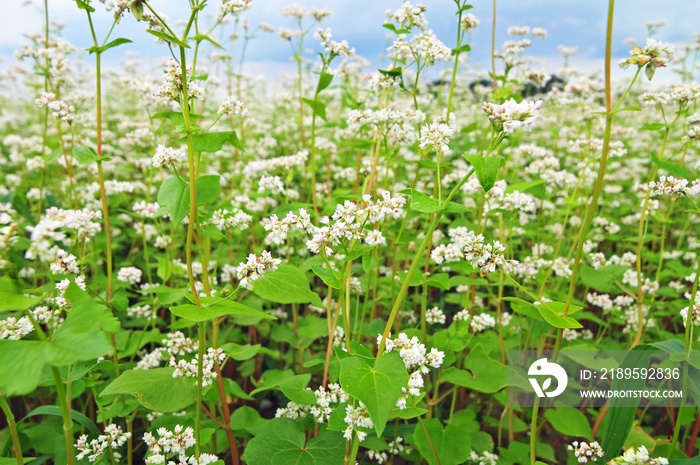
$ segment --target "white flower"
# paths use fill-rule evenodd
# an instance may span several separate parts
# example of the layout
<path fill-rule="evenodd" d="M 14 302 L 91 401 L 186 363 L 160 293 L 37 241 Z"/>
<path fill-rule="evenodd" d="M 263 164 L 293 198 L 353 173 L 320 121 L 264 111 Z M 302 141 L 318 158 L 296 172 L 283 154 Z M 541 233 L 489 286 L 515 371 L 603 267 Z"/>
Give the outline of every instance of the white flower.
<path fill-rule="evenodd" d="M 275 271 L 282 260 L 277 258 L 273 258 L 269 251 L 263 251 L 260 257 L 250 253 L 246 263 L 239 263 L 237 270 L 237 276 L 240 281 L 240 285 L 248 289 L 252 289 L 254 281 L 263 278 L 268 271 Z"/>
<path fill-rule="evenodd" d="M 140 282 L 142 277 L 143 273 L 139 268 L 133 267 L 123 267 L 118 271 L 117 278 L 118 280 L 134 285 Z"/>
<path fill-rule="evenodd" d="M 219 107 L 217 112 L 219 116 L 226 115 L 241 116 L 245 116 L 248 112 L 248 110 L 244 108 L 242 101 L 238 100 L 233 96 L 229 96 L 227 100 L 223 101 Z"/>
<path fill-rule="evenodd" d="M 437 152 L 445 153 L 449 148 L 450 137 L 454 134 L 454 130 L 444 123 L 431 123 L 423 127 L 420 139 L 420 148 L 425 149 L 430 146 Z"/>
<path fill-rule="evenodd" d="M 497 104 L 484 102 L 483 108 L 495 128 L 510 133 L 517 129 L 524 128 L 531 130 L 532 125 L 537 116 L 542 105 L 542 99 L 535 102 L 525 100 L 518 104 L 513 98 L 501 104 Z"/>
<path fill-rule="evenodd" d="M 187 160 L 187 156 L 183 153 L 172 148 L 159 144 L 156 149 L 156 153 L 152 158 L 152 167 L 159 168 L 163 166 L 174 167 L 176 163 L 182 163 Z"/>

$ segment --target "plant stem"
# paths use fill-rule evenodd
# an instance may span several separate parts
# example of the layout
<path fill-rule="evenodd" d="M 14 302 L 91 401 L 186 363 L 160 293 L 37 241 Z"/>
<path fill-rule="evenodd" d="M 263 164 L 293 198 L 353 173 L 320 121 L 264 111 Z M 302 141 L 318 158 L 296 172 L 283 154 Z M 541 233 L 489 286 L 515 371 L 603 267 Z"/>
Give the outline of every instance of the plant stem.
<path fill-rule="evenodd" d="M 536 463 L 537 427 L 538 412 L 539 408 L 540 398 L 536 396 L 533 408 L 530 429 L 530 464 L 535 465 Z"/>
<path fill-rule="evenodd" d="M 597 178 L 593 190 L 593 194 L 586 213 L 586 217 L 577 237 L 577 249 L 566 305 L 562 316 L 566 317 L 572 301 L 578 276 L 578 271 L 585 243 L 585 239 L 595 215 L 600 195 L 602 191 L 610 145 L 613 116 L 612 99 L 611 94 L 612 90 L 611 71 L 612 35 L 614 4 L 614 0 L 609 0 L 606 39 L 605 72 L 606 118 L 603 149 Z M 560 328 L 557 333 L 557 338 L 554 351 L 554 358 L 555 362 L 562 343 L 563 329 Z"/>
<path fill-rule="evenodd" d="M 7 419 L 8 426 L 10 430 L 11 434 L 14 451 L 15 455 L 18 465 L 23 465 L 23 460 L 22 451 L 16 426 L 15 422 L 15 418 L 9 406 L 4 393 L 0 392 L 0 409 L 2 409 Z"/>
<path fill-rule="evenodd" d="M 53 366 L 51 368 L 55 384 L 63 422 L 63 427 L 65 439 L 66 451 L 67 465 L 74 465 L 75 461 L 74 455 L 73 436 L 73 424 L 71 416 L 71 412 L 70 401 L 67 396 L 63 384 L 60 373 L 57 367 Z"/>

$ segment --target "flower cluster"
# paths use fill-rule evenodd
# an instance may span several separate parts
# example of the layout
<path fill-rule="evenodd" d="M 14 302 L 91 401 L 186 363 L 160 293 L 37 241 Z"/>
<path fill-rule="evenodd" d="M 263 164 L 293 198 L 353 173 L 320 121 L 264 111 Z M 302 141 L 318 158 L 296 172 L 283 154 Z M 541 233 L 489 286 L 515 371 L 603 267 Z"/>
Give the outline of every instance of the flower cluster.
<path fill-rule="evenodd" d="M 194 430 L 190 427 L 185 428 L 181 425 L 176 425 L 172 432 L 163 426 L 157 430 L 158 438 L 147 432 L 143 435 L 143 440 L 148 447 L 148 455 L 144 462 L 148 464 L 164 465 L 168 457 L 178 456 L 179 464 L 184 465 L 206 465 L 218 460 L 217 456 L 210 454 L 201 454 L 198 460 L 194 455 L 188 458 L 185 451 L 193 446 L 197 443 L 194 437 Z M 174 464 L 175 462 L 169 460 L 168 464 Z"/>
<path fill-rule="evenodd" d="M 463 227 L 450 229 L 448 233 L 452 241 L 448 244 L 442 244 L 434 248 L 431 254 L 431 258 L 438 264 L 462 260 L 470 262 L 473 267 L 481 269 L 482 276 L 501 268 L 506 265 L 513 265 L 514 262 L 506 260 L 504 255 L 505 247 L 497 240 L 492 243 L 486 243 L 483 235 L 472 232 Z"/>
<path fill-rule="evenodd" d="M 358 428 L 371 429 L 374 427 L 373 423 L 365 406 L 362 402 L 359 402 L 359 407 L 354 407 L 349 404 L 346 408 L 346 415 L 343 419 L 348 426 L 344 431 L 344 436 L 348 441 L 352 441 L 352 433 L 355 432 L 359 441 L 362 442 L 366 437 L 368 433 Z"/>
<path fill-rule="evenodd" d="M 234 96 L 230 96 L 226 100 L 222 102 L 217 111 L 217 114 L 221 116 L 225 115 L 240 116 L 244 116 L 248 114 L 248 110 L 243 106 L 243 101 L 237 100 Z"/>
<path fill-rule="evenodd" d="M 52 116 L 55 120 L 59 120 L 72 123 L 74 118 L 74 107 L 63 102 L 65 101 L 57 100 L 55 94 L 51 92 L 44 92 L 34 103 L 41 108 L 48 108 L 51 112 Z"/>
<path fill-rule="evenodd" d="M 203 358 L 202 371 L 202 386 L 206 387 L 212 384 L 217 375 L 214 368 L 216 363 L 220 365 L 226 360 L 226 355 L 221 348 L 216 349 L 208 348 L 206 353 Z M 191 377 L 196 378 L 198 377 L 199 354 L 196 354 L 194 359 L 189 362 L 183 359 L 176 362 L 172 357 L 169 363 L 175 369 L 172 375 L 175 378 Z"/>
<path fill-rule="evenodd" d="M 647 38 L 644 48 L 635 46 L 630 49 L 630 58 L 622 59 L 619 63 L 620 67 L 624 69 L 631 65 L 642 67 L 646 65 L 645 72 L 649 80 L 651 80 L 657 68 L 666 66 L 666 63 L 672 60 L 676 48 L 672 45 L 657 41 L 652 38 Z"/>
<path fill-rule="evenodd" d="M 468 31 L 476 29 L 479 25 L 479 21 L 473 14 L 469 13 L 470 14 L 463 15 L 461 19 L 460 26 L 464 31 Z"/>
<path fill-rule="evenodd" d="M 281 259 L 273 258 L 269 251 L 263 251 L 259 257 L 254 254 L 249 254 L 246 263 L 240 262 L 237 269 L 237 276 L 240 281 L 240 285 L 248 289 L 252 289 L 255 281 L 264 277 L 265 274 L 270 271 L 275 271 L 281 262 Z"/>
<path fill-rule="evenodd" d="M 687 179 L 679 178 L 675 178 L 672 176 L 661 176 L 658 181 L 650 181 L 649 186 L 652 190 L 652 194 L 657 195 L 669 196 L 674 199 L 684 195 L 695 196 L 700 195 L 700 180 L 696 180 L 688 187 L 689 182 Z"/>
<path fill-rule="evenodd" d="M 493 127 L 498 131 L 504 131 L 511 134 L 515 129 L 525 128 L 530 131 L 542 105 L 542 99 L 535 102 L 531 101 L 525 101 L 518 103 L 512 98 L 502 104 L 497 104 L 484 102 L 483 108 L 491 122 Z"/>
<path fill-rule="evenodd" d="M 391 58 L 403 59 L 408 60 L 413 59 L 424 64 L 426 66 L 432 66 L 438 61 L 448 61 L 451 57 L 451 49 L 439 40 L 432 30 L 427 30 L 413 37 L 410 41 L 406 41 L 404 35 L 400 35 L 389 49 L 392 53 Z"/>
<path fill-rule="evenodd" d="M 152 166 L 155 168 L 159 168 L 163 166 L 174 167 L 178 164 L 187 161 L 187 155 L 182 152 L 169 147 L 159 144 L 156 149 L 155 155 L 152 158 Z"/>
<path fill-rule="evenodd" d="M 35 330 L 28 317 L 24 316 L 19 319 L 13 317 L 9 317 L 4 320 L 0 320 L 0 340 L 6 339 L 13 340 L 18 340 Z"/>
<path fill-rule="evenodd" d="M 249 225 L 252 221 L 252 216 L 237 208 L 233 208 L 230 212 L 228 209 L 220 209 L 215 211 L 212 215 L 210 222 L 212 224 L 219 230 L 223 232 L 229 231 L 235 228 L 242 230 L 248 229 Z"/>
<path fill-rule="evenodd" d="M 410 374 L 407 388 L 403 388 L 404 395 L 397 402 L 397 406 L 401 409 L 406 409 L 407 395 L 420 396 L 420 390 L 423 386 L 423 375 L 430 373 L 430 367 L 437 369 L 442 365 L 445 354 L 433 347 L 428 353 L 424 344 L 420 343 L 419 339 L 415 336 L 409 339 L 405 333 L 400 333 L 396 339 L 390 339 L 390 334 L 385 343 L 385 352 L 391 352 L 397 350 Z M 377 344 L 381 345 L 383 337 L 380 333 L 377 338 Z"/>
<path fill-rule="evenodd" d="M 574 441 L 571 445 L 568 446 L 568 450 L 574 451 L 574 454 L 579 463 L 597 462 L 598 458 L 602 458 L 604 456 L 604 452 L 597 441 L 590 443 Z"/>
<path fill-rule="evenodd" d="M 430 123 L 429 125 L 425 125 L 423 128 L 420 139 L 420 148 L 425 149 L 430 146 L 437 152 L 444 153 L 449 149 L 448 145 L 453 134 L 454 134 L 454 130 L 446 124 L 442 123 Z"/>
<path fill-rule="evenodd" d="M 633 447 L 629 449 L 621 456 L 614 459 L 611 463 L 615 463 L 621 465 L 666 465 L 669 463 L 668 459 L 661 457 L 651 458 L 648 451 L 645 446 L 639 446 L 636 452 Z"/>
<path fill-rule="evenodd" d="M 349 401 L 349 395 L 336 383 L 332 383 L 327 386 L 327 389 L 322 386 L 317 389 L 314 393 L 316 400 L 316 404 L 310 405 L 302 405 L 289 401 L 286 407 L 277 409 L 275 417 L 285 417 L 295 419 L 306 416 L 308 413 L 312 414 L 317 423 L 326 423 L 333 412 L 333 406 Z"/>
<path fill-rule="evenodd" d="M 161 85 L 153 94 L 154 97 L 170 100 L 175 100 L 179 101 L 182 95 L 183 90 L 182 77 L 182 67 L 175 59 L 170 59 L 165 66 L 164 72 L 165 76 Z M 197 81 L 192 78 L 192 68 L 188 67 L 186 71 L 188 98 L 204 98 L 204 91 Z"/>
<path fill-rule="evenodd" d="M 81 435 L 78 440 L 75 446 L 80 452 L 76 457 L 77 461 L 87 457 L 90 462 L 95 462 L 105 451 L 108 448 L 116 449 L 124 444 L 132 435 L 130 432 L 124 433 L 119 425 L 110 424 L 105 427 L 104 434 L 99 435 L 96 439 L 92 439 L 89 443 L 87 435 Z"/>
<path fill-rule="evenodd" d="M 123 267 L 118 271 L 117 278 L 118 280 L 134 285 L 140 282 L 142 278 L 143 272 L 139 268 L 135 267 Z"/>

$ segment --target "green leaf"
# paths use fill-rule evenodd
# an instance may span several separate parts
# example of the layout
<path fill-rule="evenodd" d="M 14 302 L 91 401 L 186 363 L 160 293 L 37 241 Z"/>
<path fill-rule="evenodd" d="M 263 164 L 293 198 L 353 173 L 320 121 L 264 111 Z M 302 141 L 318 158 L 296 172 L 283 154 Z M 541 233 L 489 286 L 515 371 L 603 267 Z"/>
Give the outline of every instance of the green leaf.
<path fill-rule="evenodd" d="M 124 372 L 100 393 L 100 397 L 119 394 L 129 394 L 135 397 L 141 405 L 152 410 L 164 413 L 176 412 L 192 404 L 196 399 L 196 391 L 194 379 L 190 378 L 173 378 L 174 367 L 165 367 L 148 370 L 130 370 Z"/>
<path fill-rule="evenodd" d="M 405 365 L 397 351 L 382 354 L 375 366 L 372 360 L 357 356 L 345 358 L 340 361 L 340 382 L 343 390 L 364 403 L 369 413 L 378 436 L 380 436 L 384 430 L 392 409 L 396 406 L 396 402 L 403 394 L 402 388 L 406 387 L 409 378 Z"/>
<path fill-rule="evenodd" d="M 86 10 L 90 12 L 91 13 L 95 12 L 95 9 L 83 0 L 76 0 L 77 7 L 80 9 Z"/>
<path fill-rule="evenodd" d="M 471 51 L 471 48 L 469 44 L 465 44 L 458 48 L 455 48 L 451 49 L 451 55 L 453 56 L 459 53 L 462 53 Z"/>
<path fill-rule="evenodd" d="M 170 307 L 170 310 L 176 315 L 194 321 L 208 321 L 226 315 L 242 315 L 256 317 L 264 319 L 276 319 L 276 317 L 264 312 L 252 308 L 240 303 L 230 300 L 223 300 L 215 303 L 215 300 L 207 305 L 199 306 L 192 304 L 187 304 Z M 206 299 L 199 299 L 204 303 Z"/>
<path fill-rule="evenodd" d="M 663 169 L 664 169 L 674 176 L 684 178 L 688 178 L 689 176 L 688 172 L 685 168 L 675 165 L 667 160 L 663 160 L 659 159 L 657 155 L 653 151 L 651 154 L 651 158 L 654 164 Z"/>
<path fill-rule="evenodd" d="M 164 305 L 168 305 L 177 301 L 184 297 L 189 290 L 185 288 L 179 289 L 171 288 L 167 286 L 163 285 L 159 285 L 154 287 L 146 289 L 141 292 L 146 293 L 154 293 L 158 299 L 159 303 Z"/>
<path fill-rule="evenodd" d="M 341 287 L 341 283 L 339 279 L 335 275 L 332 271 L 326 268 L 318 266 L 311 266 L 312 271 L 328 286 L 333 288 L 340 289 Z"/>
<path fill-rule="evenodd" d="M 162 40 L 176 44 L 181 47 L 186 48 L 190 48 L 189 45 L 179 39 L 178 38 L 167 33 L 151 29 L 146 29 L 146 33 L 147 32 Z"/>
<path fill-rule="evenodd" d="M 557 302 L 545 302 L 535 305 L 522 299 L 513 297 L 503 297 L 502 300 L 513 302 L 530 306 L 536 309 L 545 321 L 556 328 L 582 328 L 583 326 L 575 319 L 569 316 L 564 317 L 562 316 L 565 303 Z M 570 305 L 568 315 L 570 315 L 583 308 L 579 306 Z"/>
<path fill-rule="evenodd" d="M 668 126 L 662 123 L 649 123 L 651 124 L 646 124 L 639 128 L 639 130 L 655 130 L 664 129 Z"/>
<path fill-rule="evenodd" d="M 320 77 L 317 86 L 316 92 L 319 93 L 328 87 L 331 83 L 334 77 L 334 75 L 329 73 L 320 73 Z"/>
<path fill-rule="evenodd" d="M 51 361 L 51 349 L 48 343 L 29 340 L 0 340 L 0 388 L 7 396 L 22 395 L 32 393 L 39 383 L 44 366 Z"/>
<path fill-rule="evenodd" d="M 132 40 L 124 38 L 118 38 L 100 47 L 94 46 L 88 49 L 88 52 L 91 54 L 97 52 L 101 53 L 107 50 L 120 45 L 127 43 L 132 43 Z"/>
<path fill-rule="evenodd" d="M 479 392 L 490 393 L 498 392 L 508 385 L 508 368 L 501 363 L 487 356 L 480 343 L 472 349 L 464 360 L 464 365 L 465 371 L 452 367 L 442 370 L 442 374 L 448 382 L 474 390 Z"/>
<path fill-rule="evenodd" d="M 449 282 L 449 277 L 448 273 L 437 273 L 428 277 L 423 283 L 429 286 L 438 288 L 444 291 L 450 290 L 451 286 Z"/>
<path fill-rule="evenodd" d="M 425 431 L 420 423 L 416 424 L 414 432 L 414 441 L 418 450 L 426 461 L 431 465 L 456 465 L 464 463 L 469 457 L 471 450 L 471 442 L 469 436 L 465 434 L 461 428 L 451 423 L 443 429 L 442 424 L 438 418 L 430 418 L 423 421 Z M 439 461 L 435 459 L 435 454 L 438 456 Z M 432 444 L 432 448 L 428 439 L 428 435 Z M 433 453 L 433 446 L 435 450 Z"/>
<path fill-rule="evenodd" d="M 225 131 L 221 132 L 210 132 L 192 135 L 193 149 L 196 152 L 216 152 L 222 149 L 224 143 L 228 142 L 237 149 L 244 151 L 244 148 L 237 135 L 236 131 Z"/>
<path fill-rule="evenodd" d="M 571 436 L 587 438 L 590 442 L 593 438 L 591 427 L 585 415 L 576 408 L 558 406 L 554 409 L 549 408 L 545 410 L 545 416 L 555 430 L 559 432 Z"/>
<path fill-rule="evenodd" d="M 249 441 L 242 458 L 249 465 L 305 465 L 342 464 L 345 454 L 346 442 L 341 433 L 332 431 L 323 431 L 317 437 L 306 440 L 306 435 L 302 427 L 293 420 L 288 418 L 275 418 L 262 428 L 254 438 Z"/>
<path fill-rule="evenodd" d="M 95 151 L 91 148 L 87 148 L 80 146 L 78 146 L 73 148 L 72 152 L 74 157 L 77 159 L 79 164 L 88 164 L 97 160 L 97 155 Z"/>
<path fill-rule="evenodd" d="M 181 112 L 171 111 L 164 111 L 162 112 L 158 112 L 152 115 L 151 119 L 155 118 L 166 119 L 170 120 L 176 126 L 180 125 L 184 125 L 185 121 L 184 122 L 184 117 Z M 192 115 L 189 116 L 192 117 Z"/>
<path fill-rule="evenodd" d="M 633 425 L 641 398 L 626 399 L 614 397 L 610 402 L 606 426 L 602 434 L 600 444 L 607 457 L 615 457 L 619 455 Z M 683 342 L 673 339 L 656 343 L 648 344 L 640 344 L 632 348 L 627 354 L 618 368 L 647 367 L 654 350 L 662 350 L 669 353 L 684 351 Z M 610 390 L 620 391 L 624 390 L 635 391 L 644 389 L 646 381 L 642 378 L 637 379 L 614 378 Z M 625 406 L 621 406 L 624 402 Z"/>
<path fill-rule="evenodd" d="M 462 156 L 473 166 L 480 184 L 486 193 L 488 192 L 494 185 L 498 175 L 499 168 L 505 165 L 505 160 L 500 157 L 485 157 L 478 155 L 465 155 Z"/>
<path fill-rule="evenodd" d="M 405 28 L 397 29 L 395 25 L 390 23 L 385 23 L 387 24 L 383 24 L 383 27 L 392 31 L 397 34 L 405 34 L 410 33 L 410 30 Z M 382 71 L 381 69 L 380 72 Z"/>
<path fill-rule="evenodd" d="M 249 393 L 254 395 L 260 392 L 276 388 L 280 388 L 285 395 L 292 401 L 298 404 L 303 404 L 307 405 L 316 403 L 316 397 L 312 391 L 306 389 L 311 378 L 310 373 L 300 375 L 286 376 L 288 372 L 279 372 L 279 375 L 273 376 L 271 381 L 264 379 L 264 384 Z"/>
<path fill-rule="evenodd" d="M 228 356 L 235 360 L 240 361 L 248 360 L 252 358 L 259 352 L 261 348 L 261 344 L 252 345 L 248 344 L 244 345 L 240 345 L 235 343 L 227 343 L 221 346 L 221 347 Z"/>
<path fill-rule="evenodd" d="M 173 222 L 177 225 L 188 215 L 190 206 L 189 191 L 185 182 L 176 177 L 172 177 L 163 181 L 158 192 L 157 200 L 159 204 L 167 208 Z"/>
<path fill-rule="evenodd" d="M 305 98 L 301 99 L 310 106 L 313 111 L 313 114 L 318 116 L 325 121 L 327 120 L 326 113 L 326 107 L 324 103 L 317 100 L 316 101 Z"/>
<path fill-rule="evenodd" d="M 323 304 L 317 294 L 310 290 L 310 286 L 305 274 L 297 268 L 286 264 L 281 264 L 275 271 L 266 273 L 263 279 L 260 279 L 254 282 L 253 292 L 262 298 L 277 303 L 310 303 L 323 308 Z"/>
<path fill-rule="evenodd" d="M 63 416 L 60 407 L 55 405 L 45 405 L 37 407 L 20 420 L 20 423 L 29 418 L 35 416 L 42 415 Z M 71 416 L 74 421 L 85 427 L 92 433 L 97 434 L 101 433 L 100 429 L 85 415 L 75 410 L 71 410 Z"/>
<path fill-rule="evenodd" d="M 20 311 L 28 309 L 40 303 L 44 298 L 43 296 L 35 297 L 28 297 L 22 294 L 9 277 L 2 277 L 0 280 L 0 311 Z"/>
<path fill-rule="evenodd" d="M 172 177 L 164 180 L 158 192 L 158 203 L 166 207 L 174 223 L 178 224 L 189 214 L 190 206 L 190 193 L 188 184 L 176 177 Z M 197 206 L 201 206 L 216 201 L 220 192 L 219 175 L 200 176 L 195 181 L 195 189 Z"/>
<path fill-rule="evenodd" d="M 220 194 L 221 187 L 220 184 L 220 175 L 207 175 L 199 177 L 195 180 L 196 206 L 202 206 L 216 202 Z"/>
<path fill-rule="evenodd" d="M 624 273 L 628 268 L 621 265 L 609 265 L 596 269 L 585 264 L 581 264 L 580 269 L 580 273 L 581 279 L 586 286 L 601 292 L 613 294 L 619 294 L 623 291 L 614 283 L 621 282 Z"/>
<path fill-rule="evenodd" d="M 414 210 L 425 213 L 433 213 L 441 209 L 437 200 L 430 197 L 415 189 L 407 188 L 398 192 L 411 195 L 411 202 L 410 207 Z"/>

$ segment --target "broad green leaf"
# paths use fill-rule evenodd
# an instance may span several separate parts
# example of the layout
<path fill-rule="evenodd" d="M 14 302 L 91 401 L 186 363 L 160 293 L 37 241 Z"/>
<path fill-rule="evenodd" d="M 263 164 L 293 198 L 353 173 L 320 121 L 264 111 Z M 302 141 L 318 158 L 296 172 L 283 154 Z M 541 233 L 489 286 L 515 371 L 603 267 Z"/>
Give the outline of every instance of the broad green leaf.
<path fill-rule="evenodd" d="M 396 402 L 403 394 L 402 388 L 406 388 L 409 377 L 405 365 L 397 351 L 382 354 L 374 367 L 374 361 L 358 356 L 344 358 L 340 363 L 340 380 L 341 386 L 347 393 L 361 401 L 366 406 L 378 435 L 382 434 L 390 415 L 391 410 L 396 406 Z"/>
<path fill-rule="evenodd" d="M 316 403 L 316 397 L 312 391 L 306 389 L 311 378 L 311 374 L 294 375 L 290 376 L 288 371 L 283 371 L 272 377 L 272 379 L 264 379 L 264 384 L 249 393 L 254 395 L 260 392 L 272 389 L 280 388 L 285 395 L 292 401 L 298 404 L 305 404 L 307 405 Z"/>
<path fill-rule="evenodd" d="M 26 310 L 39 304 L 44 298 L 43 296 L 35 297 L 28 297 L 21 293 L 19 288 L 16 287 L 10 277 L 4 277 L 0 279 L 0 311 L 19 311 Z"/>
<path fill-rule="evenodd" d="M 220 176 L 216 175 L 199 176 L 195 181 L 196 204 L 198 207 L 216 202 L 220 194 L 221 187 L 220 184 Z"/>
<path fill-rule="evenodd" d="M 177 177 L 172 177 L 163 181 L 158 192 L 157 200 L 159 204 L 167 208 L 173 222 L 177 225 L 189 214 L 190 200 L 189 195 L 189 190 L 186 183 Z"/>
<path fill-rule="evenodd" d="M 331 83 L 335 75 L 328 73 L 323 72 L 325 73 L 321 73 L 319 79 L 316 92 L 319 93 L 328 87 Z"/>
<path fill-rule="evenodd" d="M 550 302 L 543 302 L 538 305 L 535 305 L 522 299 L 513 297 L 503 297 L 502 300 L 519 303 L 520 304 L 530 306 L 536 309 L 545 321 L 554 327 L 559 328 L 582 328 L 583 326 L 575 319 L 570 316 L 568 316 L 583 308 L 579 306 L 570 305 L 568 315 L 565 317 L 562 316 L 565 305 L 566 304 Z"/>
<path fill-rule="evenodd" d="M 97 160 L 97 156 L 96 152 L 93 149 L 80 146 L 77 146 L 72 149 L 73 156 L 77 159 L 79 164 L 88 164 Z"/>
<path fill-rule="evenodd" d="M 423 421 L 424 429 L 420 423 L 416 424 L 414 432 L 414 441 L 418 450 L 426 461 L 431 465 L 456 465 L 464 463 L 469 457 L 471 450 L 471 442 L 469 436 L 460 428 L 452 424 L 448 424 L 443 430 L 442 424 L 438 418 L 428 418 Z M 426 429 L 432 443 L 432 448 L 425 431 Z M 435 459 L 435 454 L 437 454 L 439 461 Z M 435 450 L 433 453 L 433 446 Z"/>
<path fill-rule="evenodd" d="M 325 121 L 327 120 L 326 113 L 326 107 L 324 103 L 317 100 L 316 101 L 305 98 L 301 99 L 310 106 L 313 111 L 313 114 L 318 116 Z"/>
<path fill-rule="evenodd" d="M 451 286 L 449 281 L 449 277 L 448 273 L 437 273 L 428 277 L 423 283 L 429 286 L 438 288 L 444 291 L 450 290 Z"/>
<path fill-rule="evenodd" d="M 277 303 L 310 303 L 323 308 L 323 304 L 317 294 L 310 290 L 310 286 L 305 274 L 297 268 L 291 265 L 281 264 L 275 271 L 266 273 L 264 278 L 254 281 L 253 292 L 262 298 Z"/>
<path fill-rule="evenodd" d="M 440 206 L 437 200 L 426 195 L 415 189 L 407 188 L 398 192 L 411 195 L 411 201 L 410 205 L 411 209 L 426 213 L 433 213 L 439 210 Z"/>
<path fill-rule="evenodd" d="M 555 409 L 549 408 L 545 410 L 545 416 L 555 430 L 559 432 L 571 436 L 582 437 L 590 441 L 594 439 L 593 438 L 591 427 L 585 415 L 577 408 L 557 406 Z"/>
<path fill-rule="evenodd" d="M 170 307 L 170 310 L 176 315 L 194 321 L 208 321 L 224 315 L 242 315 L 255 317 L 265 319 L 275 319 L 277 318 L 269 314 L 232 300 L 222 300 L 218 298 L 200 298 L 201 306 L 191 304 L 187 304 Z"/>
<path fill-rule="evenodd" d="M 293 420 L 288 418 L 277 418 L 272 420 L 263 427 L 254 438 L 249 441 L 242 458 L 249 465 L 309 465 L 342 464 L 345 454 L 345 441 L 341 433 L 332 431 L 325 431 L 307 441 L 304 429 Z"/>
<path fill-rule="evenodd" d="M 176 177 L 172 177 L 164 180 L 158 192 L 158 203 L 166 207 L 174 223 L 178 224 L 189 214 L 190 206 L 190 193 L 188 184 Z M 219 175 L 201 176 L 195 180 L 195 185 L 196 203 L 198 207 L 216 201 L 220 192 Z"/>
<path fill-rule="evenodd" d="M 179 289 L 171 288 L 162 284 L 142 291 L 144 293 L 153 293 L 157 295 L 158 300 L 161 304 L 166 305 L 173 303 L 183 298 L 188 291 L 189 290 L 185 288 Z"/>
<path fill-rule="evenodd" d="M 464 158 L 473 166 L 480 184 L 486 193 L 488 192 L 494 185 L 498 175 L 499 168 L 505 165 L 505 160 L 500 157 L 484 157 L 480 155 L 463 155 Z"/>
<path fill-rule="evenodd" d="M 0 340 L 0 388 L 7 396 L 22 395 L 32 393 L 40 381 L 44 366 L 51 361 L 51 349 L 48 343 L 29 340 Z"/>
<path fill-rule="evenodd" d="M 581 264 L 580 269 L 580 275 L 581 279 L 585 285 L 597 291 L 612 294 L 619 294 L 623 292 L 616 284 L 616 282 L 622 282 L 623 273 L 629 268 L 621 265 L 609 265 L 596 269 L 585 264 Z"/>
<path fill-rule="evenodd" d="M 508 386 L 508 368 L 500 362 L 487 356 L 480 343 L 472 349 L 464 360 L 465 371 L 452 367 L 442 370 L 442 375 L 449 382 L 475 391 L 487 393 L 495 393 Z"/>
<path fill-rule="evenodd" d="M 247 360 L 252 358 L 259 352 L 261 348 L 261 344 L 252 345 L 248 344 L 244 345 L 235 344 L 237 343 L 227 343 L 221 346 L 225 353 L 233 359 L 239 361 Z"/>
<path fill-rule="evenodd" d="M 34 416 L 43 415 L 61 416 L 62 414 L 60 407 L 56 405 L 44 405 L 36 408 L 19 421 L 22 422 L 26 419 Z M 92 433 L 97 434 L 101 433 L 100 429 L 87 417 L 83 414 L 75 410 L 71 410 L 71 416 L 74 421 L 85 427 Z"/>
<path fill-rule="evenodd" d="M 174 367 L 165 367 L 148 370 L 130 370 L 123 373 L 111 383 L 100 393 L 100 397 L 119 394 L 129 394 L 135 397 L 141 405 L 152 410 L 164 413 L 176 412 L 192 404 L 196 399 L 195 379 L 191 378 L 173 378 Z"/>
<path fill-rule="evenodd" d="M 326 268 L 318 266 L 312 266 L 311 268 L 314 273 L 328 286 L 337 289 L 341 289 L 341 283 L 339 279 L 335 275 L 332 271 Z"/>
<path fill-rule="evenodd" d="M 192 135 L 193 145 L 194 152 L 216 152 L 222 149 L 224 143 L 228 142 L 236 148 L 244 152 L 244 148 L 237 135 L 236 131 L 226 131 L 222 132 L 210 132 Z"/>

